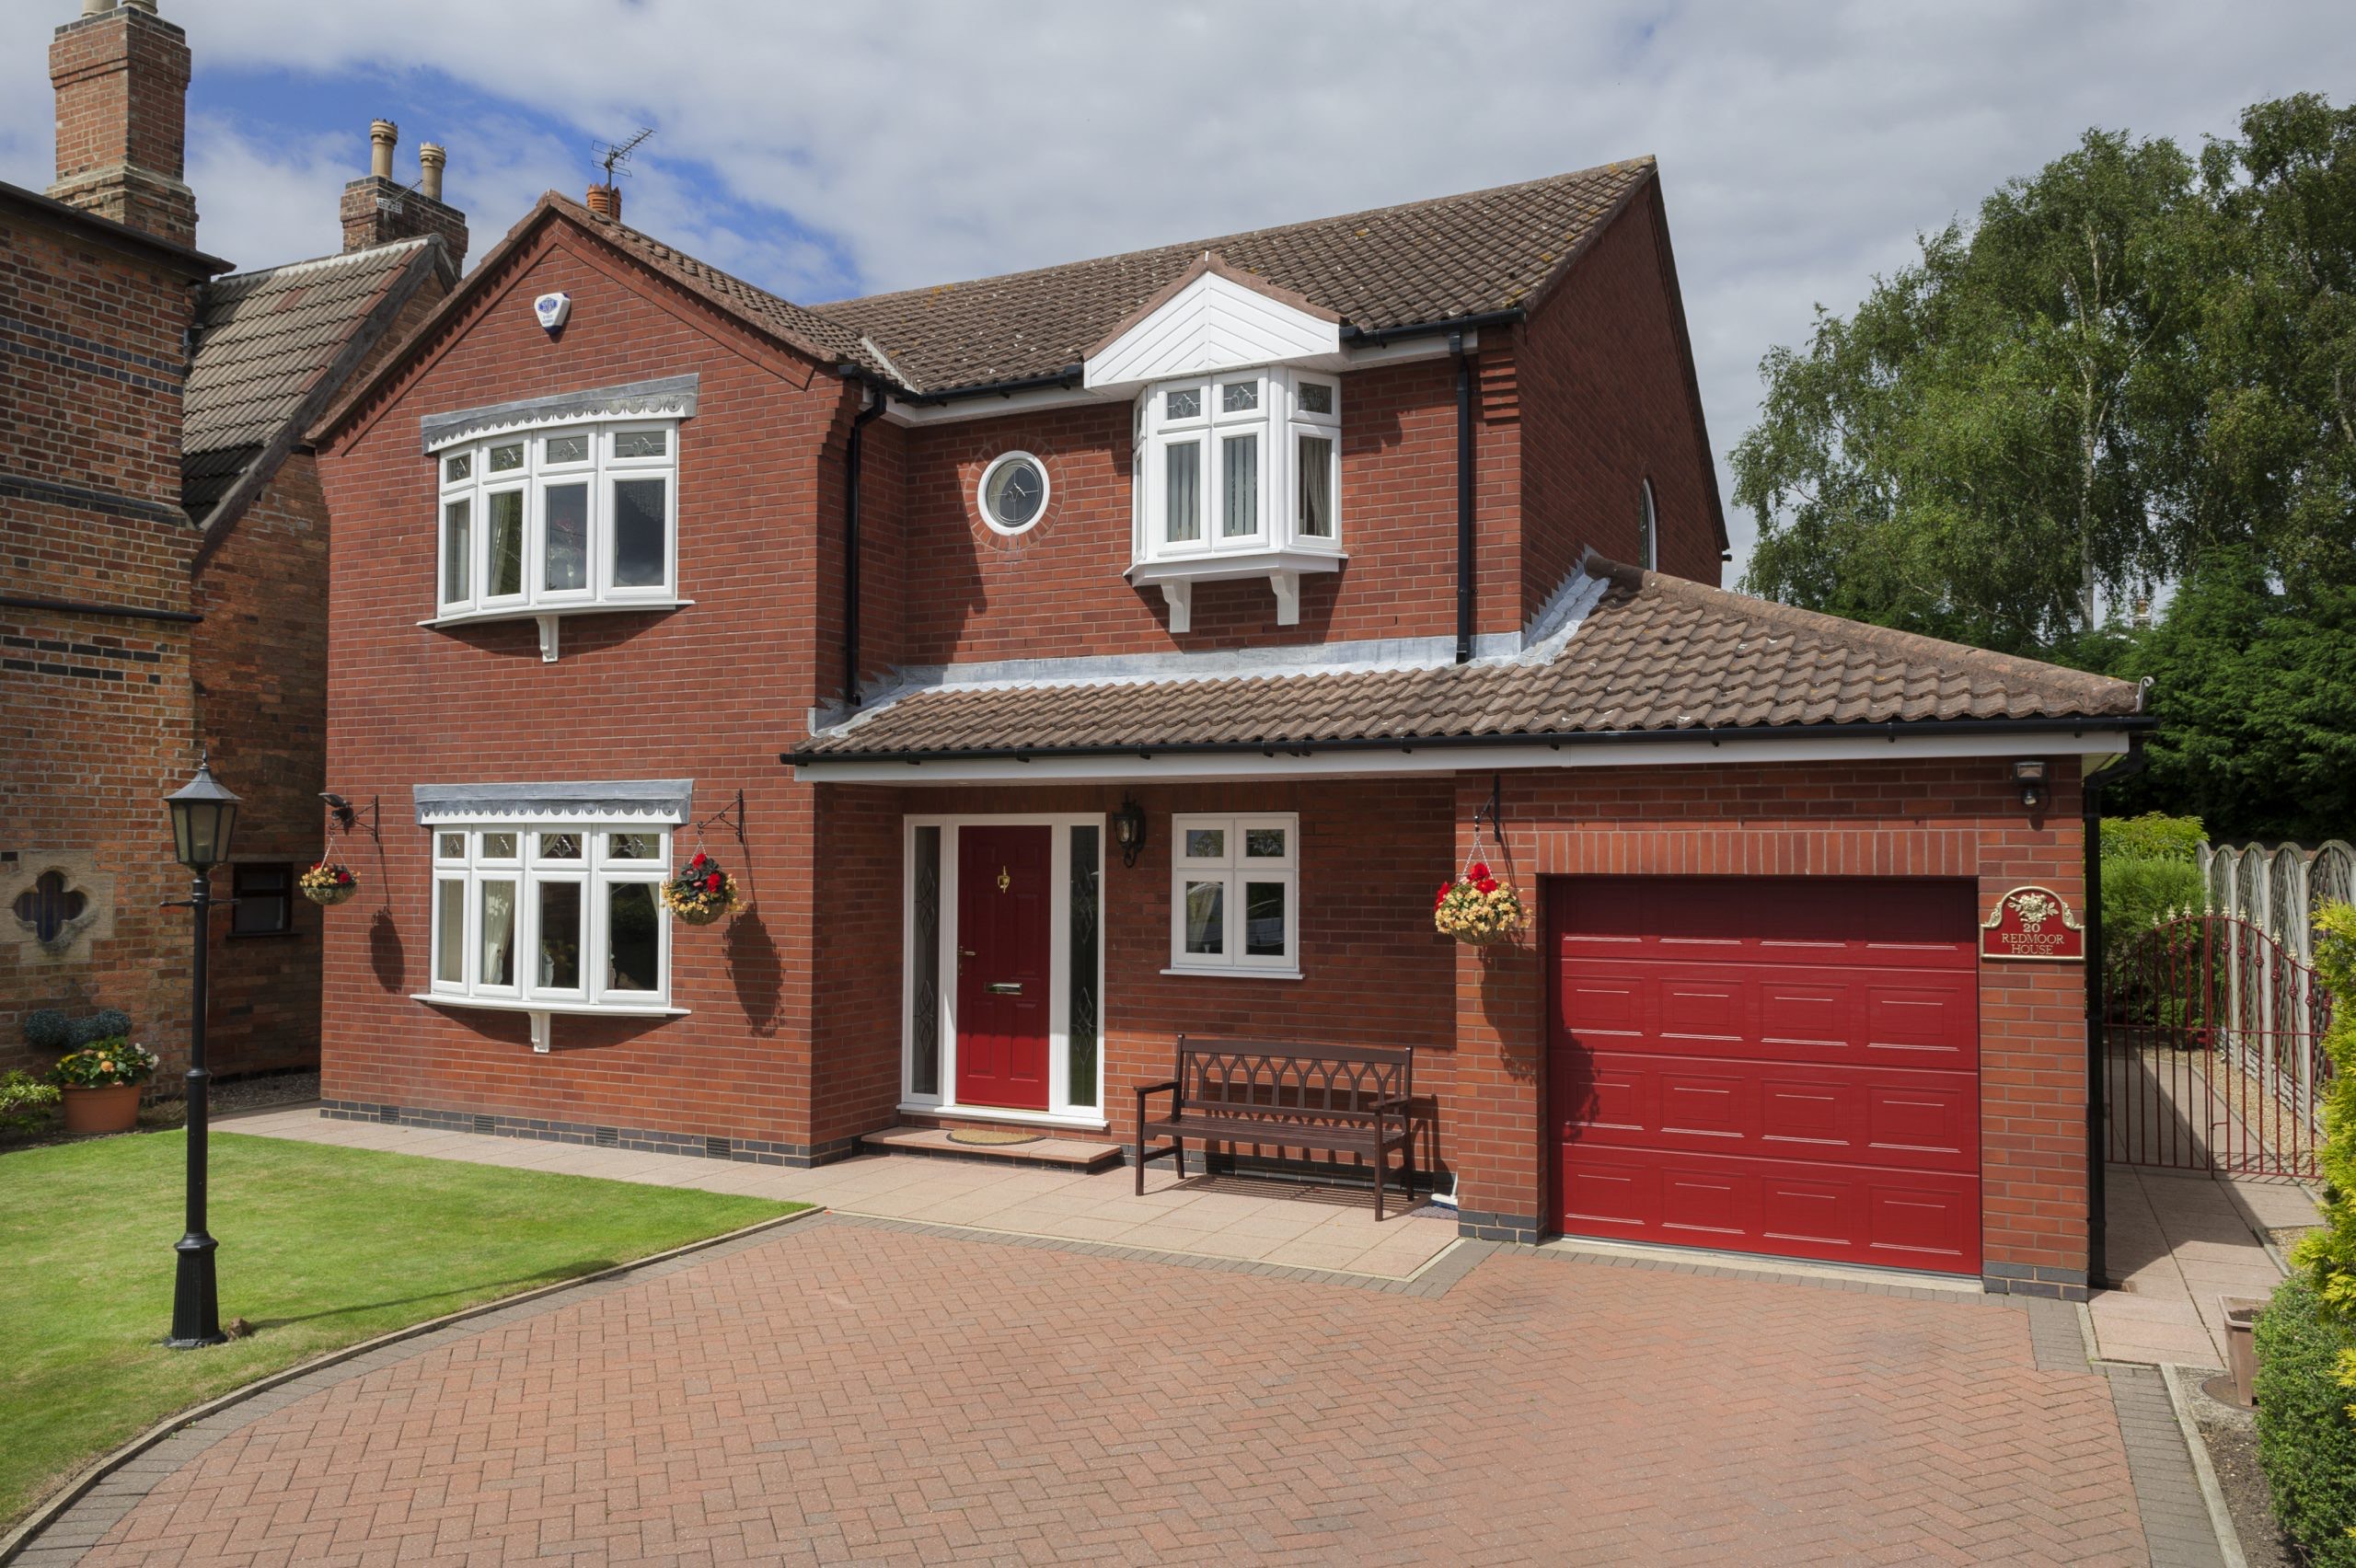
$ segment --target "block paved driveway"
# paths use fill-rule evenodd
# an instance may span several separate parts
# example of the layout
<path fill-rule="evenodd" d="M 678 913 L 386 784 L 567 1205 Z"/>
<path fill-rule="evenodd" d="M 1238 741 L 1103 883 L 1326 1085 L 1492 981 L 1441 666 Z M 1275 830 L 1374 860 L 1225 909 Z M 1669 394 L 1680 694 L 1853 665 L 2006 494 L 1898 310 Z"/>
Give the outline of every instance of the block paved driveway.
<path fill-rule="evenodd" d="M 153 1486 L 83 1559 L 103 1564 L 930 1560 L 1493 1562 L 2149 1561 L 2108 1379 L 2086 1370 L 2038 1370 L 2027 1311 L 1989 1302 L 1913 1300 L 1805 1285 L 1611 1267 L 1514 1249 L 1493 1251 L 1438 1297 L 939 1235 L 829 1216 L 387 1354 L 157 1466 Z M 85 1544 L 63 1530 L 36 1557 Z"/>

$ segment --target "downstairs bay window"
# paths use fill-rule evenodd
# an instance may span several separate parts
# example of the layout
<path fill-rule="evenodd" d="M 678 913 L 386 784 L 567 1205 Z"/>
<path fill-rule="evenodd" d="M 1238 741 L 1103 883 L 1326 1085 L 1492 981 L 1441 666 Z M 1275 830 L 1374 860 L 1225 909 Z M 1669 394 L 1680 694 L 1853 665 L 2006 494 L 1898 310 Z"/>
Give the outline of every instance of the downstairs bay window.
<path fill-rule="evenodd" d="M 667 1012 L 670 925 L 657 892 L 668 870 L 670 833 L 666 827 L 593 823 L 433 826 L 430 995 L 433 999 L 500 1004 L 537 1010 Z"/>
<path fill-rule="evenodd" d="M 1343 561 L 1340 470 L 1340 385 L 1332 375 L 1267 367 L 1158 383 L 1147 388 L 1137 405 L 1132 582 L 1160 586 L 1171 606 L 1172 631 L 1189 630 L 1193 582 L 1266 576 L 1276 595 L 1278 625 L 1297 624 L 1299 579 L 1303 572 L 1337 570 Z"/>

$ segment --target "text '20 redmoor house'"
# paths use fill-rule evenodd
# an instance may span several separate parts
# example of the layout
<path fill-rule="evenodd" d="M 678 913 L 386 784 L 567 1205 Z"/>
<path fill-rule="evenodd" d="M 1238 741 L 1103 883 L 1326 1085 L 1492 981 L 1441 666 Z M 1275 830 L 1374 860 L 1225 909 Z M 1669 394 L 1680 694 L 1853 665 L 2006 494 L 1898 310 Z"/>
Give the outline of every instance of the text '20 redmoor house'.
<path fill-rule="evenodd" d="M 2043 889 L 2068 930 L 2082 894 L 2081 780 L 2142 725 L 2131 686 L 1761 603 L 1718 588 L 1725 537 L 1654 165 L 1640 160 L 1506 188 L 986 280 L 803 308 L 624 226 L 612 191 L 544 199 L 409 342 L 318 428 L 334 513 L 330 787 L 382 810 L 344 852 L 368 891 L 329 923 L 323 1053 L 330 1113 L 746 1159 L 825 1161 L 894 1125 L 982 1123 L 1118 1141 L 1181 1034 L 1415 1049 L 1416 1157 L 1479 1236 L 1580 1234 L 1981 1275 L 1997 1288 L 2082 1292 L 2088 1222 L 2082 966 L 1982 950 L 1983 921 L 2018 888 Z M 1434 889 L 1477 861 L 1522 894 L 1530 919 L 1512 942 L 1471 946 L 1434 929 Z M 724 922 L 685 924 L 658 894 L 699 852 L 738 883 Z"/>

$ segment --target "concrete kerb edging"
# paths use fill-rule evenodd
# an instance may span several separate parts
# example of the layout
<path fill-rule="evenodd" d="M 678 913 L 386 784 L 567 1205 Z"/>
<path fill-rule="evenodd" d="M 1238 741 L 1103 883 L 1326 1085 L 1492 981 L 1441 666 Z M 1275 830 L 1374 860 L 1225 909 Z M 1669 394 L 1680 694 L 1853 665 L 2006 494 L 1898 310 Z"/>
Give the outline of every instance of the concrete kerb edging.
<path fill-rule="evenodd" d="M 399 1343 L 422 1337 L 477 1318 L 618 1278 L 683 1257 L 826 1214 L 826 1207 L 814 1205 L 577 1277 L 490 1300 L 342 1347 L 289 1366 L 173 1414 L 74 1475 L 4 1538 L 0 1538 L 0 1565 L 11 1562 L 46 1528 L 114 1471 L 185 1428 L 294 1380 Z"/>
<path fill-rule="evenodd" d="M 2159 1368 L 2177 1424 L 2181 1430 L 2226 1568 L 2247 1568 L 2235 1527 L 2190 1404 L 2190 1395 L 2185 1384 L 2185 1368 L 2164 1363 Z"/>

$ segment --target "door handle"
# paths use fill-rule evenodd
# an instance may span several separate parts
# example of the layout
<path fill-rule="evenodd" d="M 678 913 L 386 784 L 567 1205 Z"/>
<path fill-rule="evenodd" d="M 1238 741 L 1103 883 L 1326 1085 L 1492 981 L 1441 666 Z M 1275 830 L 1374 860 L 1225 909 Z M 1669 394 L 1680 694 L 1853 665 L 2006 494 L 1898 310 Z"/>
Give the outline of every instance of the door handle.
<path fill-rule="evenodd" d="M 975 950 L 964 949 L 961 947 L 957 951 L 957 954 L 960 959 L 971 958 L 977 955 Z"/>
<path fill-rule="evenodd" d="M 991 982 L 986 988 L 989 994 L 1003 996 L 1020 996 L 1022 992 L 1022 983 L 1018 981 Z"/>

